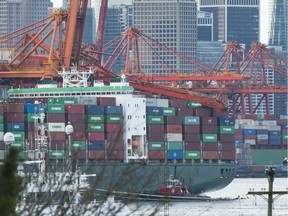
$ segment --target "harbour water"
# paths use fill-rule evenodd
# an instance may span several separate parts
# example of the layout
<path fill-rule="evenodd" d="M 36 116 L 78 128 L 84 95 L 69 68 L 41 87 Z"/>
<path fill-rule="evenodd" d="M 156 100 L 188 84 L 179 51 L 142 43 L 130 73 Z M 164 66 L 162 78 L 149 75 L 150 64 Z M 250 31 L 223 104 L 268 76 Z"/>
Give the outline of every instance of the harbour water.
<path fill-rule="evenodd" d="M 144 216 L 149 215 L 162 216 L 166 215 L 173 216 L 254 216 L 267 216 L 267 209 L 268 205 L 266 200 L 259 196 L 247 195 L 250 190 L 259 191 L 268 191 L 268 182 L 267 178 L 235 178 L 232 183 L 225 188 L 218 191 L 204 194 L 214 198 L 231 198 L 231 200 L 215 201 L 180 202 L 170 202 L 168 208 L 163 204 L 155 202 L 139 202 L 128 205 L 129 209 L 133 211 L 135 216 Z M 288 195 L 283 195 L 274 200 L 273 209 L 273 216 L 288 216 Z M 288 191 L 288 178 L 278 178 L 276 177 L 274 181 L 273 188 L 274 191 Z"/>

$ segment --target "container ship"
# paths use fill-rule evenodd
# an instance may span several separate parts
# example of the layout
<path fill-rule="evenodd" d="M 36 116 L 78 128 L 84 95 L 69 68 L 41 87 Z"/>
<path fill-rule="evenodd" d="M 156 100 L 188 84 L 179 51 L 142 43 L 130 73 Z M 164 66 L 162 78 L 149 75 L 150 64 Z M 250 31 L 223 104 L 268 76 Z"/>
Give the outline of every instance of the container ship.
<path fill-rule="evenodd" d="M 64 166 L 69 156 L 76 160 L 79 168 L 87 174 L 96 174 L 93 184 L 97 188 L 103 190 L 139 193 L 146 190 L 152 191 L 160 188 L 168 177 L 172 175 L 182 180 L 192 194 L 221 189 L 229 184 L 236 177 L 235 148 L 235 119 L 216 115 L 215 111 L 196 102 L 177 99 L 158 98 L 146 96 L 140 92 L 135 92 L 124 77 L 113 78 L 108 86 L 98 81 L 92 88 L 87 85 L 88 77 L 71 80 L 64 79 L 63 86 L 58 87 L 57 83 L 41 81 L 36 88 L 8 89 L 8 99 L 2 99 L 0 109 L 0 137 L 1 141 L 0 150 L 0 157 L 4 159 L 5 149 L 3 135 L 7 132 L 13 132 L 16 141 L 11 145 L 19 149 L 20 153 L 19 157 L 23 160 L 37 160 L 41 154 L 45 154 L 45 159 L 48 163 L 48 170 L 55 171 Z M 64 130 L 69 121 L 75 130 L 69 138 Z M 43 124 L 44 130 L 37 125 L 39 115 L 45 116 Z M 44 137 L 45 146 L 39 146 L 39 137 Z M 80 73 L 71 69 L 71 74 Z M 44 131 L 44 136 L 38 131 Z"/>

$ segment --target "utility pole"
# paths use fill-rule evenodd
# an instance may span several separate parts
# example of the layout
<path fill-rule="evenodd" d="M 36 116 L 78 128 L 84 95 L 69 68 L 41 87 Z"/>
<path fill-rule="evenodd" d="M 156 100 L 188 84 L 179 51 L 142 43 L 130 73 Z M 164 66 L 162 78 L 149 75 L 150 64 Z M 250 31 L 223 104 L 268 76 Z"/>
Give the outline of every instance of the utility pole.
<path fill-rule="evenodd" d="M 266 172 L 268 180 L 269 187 L 268 191 L 257 191 L 253 192 L 249 191 L 248 194 L 253 195 L 258 195 L 268 202 L 268 209 L 267 216 L 272 216 L 272 210 L 273 202 L 282 195 L 288 194 L 288 191 L 273 191 L 273 184 L 275 173 L 275 169 L 272 167 L 270 167 Z M 273 194 L 274 194 L 278 195 L 274 198 L 273 199 Z M 268 196 L 268 198 L 265 197 L 266 193 Z"/>

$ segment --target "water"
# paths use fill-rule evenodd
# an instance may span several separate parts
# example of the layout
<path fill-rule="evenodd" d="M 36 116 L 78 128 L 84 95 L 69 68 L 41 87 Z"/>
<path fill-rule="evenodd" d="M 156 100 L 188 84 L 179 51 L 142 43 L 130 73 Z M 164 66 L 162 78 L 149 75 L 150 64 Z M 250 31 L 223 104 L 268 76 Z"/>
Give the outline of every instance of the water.
<path fill-rule="evenodd" d="M 213 201 L 181 202 L 170 202 L 168 210 L 166 207 L 166 215 L 173 216 L 240 216 L 267 216 L 268 204 L 264 199 L 259 196 L 247 195 L 248 191 L 252 190 L 257 191 L 261 191 L 265 190 L 268 191 L 268 182 L 267 178 L 238 178 L 233 180 L 233 182 L 224 189 L 215 192 L 205 193 L 209 196 L 215 198 L 238 198 L 234 200 L 224 201 Z M 135 211 L 132 216 L 144 216 L 148 215 L 163 216 L 165 211 L 164 204 L 160 204 L 155 202 L 139 202 L 137 203 L 129 204 L 128 206 L 130 210 Z M 275 200 L 273 205 L 273 216 L 288 216 L 288 195 L 282 195 Z M 273 191 L 288 191 L 288 178 L 275 178 L 273 186 Z M 263 196 L 267 198 L 267 194 Z M 274 200 L 276 196 L 274 195 Z"/>

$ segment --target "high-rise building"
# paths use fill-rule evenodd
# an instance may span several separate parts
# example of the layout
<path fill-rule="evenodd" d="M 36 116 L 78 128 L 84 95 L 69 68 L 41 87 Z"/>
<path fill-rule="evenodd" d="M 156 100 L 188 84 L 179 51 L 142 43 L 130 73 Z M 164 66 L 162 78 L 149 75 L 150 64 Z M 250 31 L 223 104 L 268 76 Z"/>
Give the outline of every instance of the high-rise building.
<path fill-rule="evenodd" d="M 197 40 L 200 41 L 213 41 L 213 13 L 206 12 L 202 11 L 198 11 L 197 14 Z"/>
<path fill-rule="evenodd" d="M 0 0 L 0 15 L 1 13 L 0 20 L 0 36 L 16 30 L 27 25 L 40 20 L 48 16 L 48 8 L 51 8 L 53 4 L 50 0 L 38 0 L 37 2 L 34 0 Z"/>
<path fill-rule="evenodd" d="M 142 33 L 165 45 L 170 48 L 187 56 L 196 59 L 197 29 L 197 5 L 196 1 L 189 0 L 156 0 L 152 1 L 148 0 L 134 0 L 133 3 L 134 25 L 140 29 Z M 159 54 L 164 62 L 162 61 L 171 71 L 168 72 L 160 66 L 158 59 L 153 59 L 156 57 L 147 54 L 147 50 L 143 48 L 140 48 L 140 54 L 141 70 L 146 73 L 146 75 L 158 74 L 164 75 L 169 73 L 173 73 L 177 70 L 182 73 L 191 73 L 195 68 L 195 66 L 159 48 L 160 49 L 155 48 L 154 51 Z"/>
<path fill-rule="evenodd" d="M 95 16 L 95 12 L 94 8 L 89 7 L 87 8 L 85 24 L 84 29 L 83 40 L 81 41 L 85 44 L 94 43 L 95 45 L 96 41 L 96 29 Z"/>
<path fill-rule="evenodd" d="M 288 36 L 288 1 L 286 0 L 275 0 L 271 1 L 272 5 L 270 5 L 272 10 L 271 27 L 269 38 L 269 45 L 276 46 L 282 46 L 283 50 L 287 50 Z"/>
<path fill-rule="evenodd" d="M 201 11 L 205 11 L 213 13 L 213 28 L 214 32 L 213 39 L 215 41 L 221 40 L 226 41 L 234 41 L 246 44 L 246 48 L 249 49 L 252 42 L 259 41 L 259 0 L 199 0 L 199 6 Z"/>

